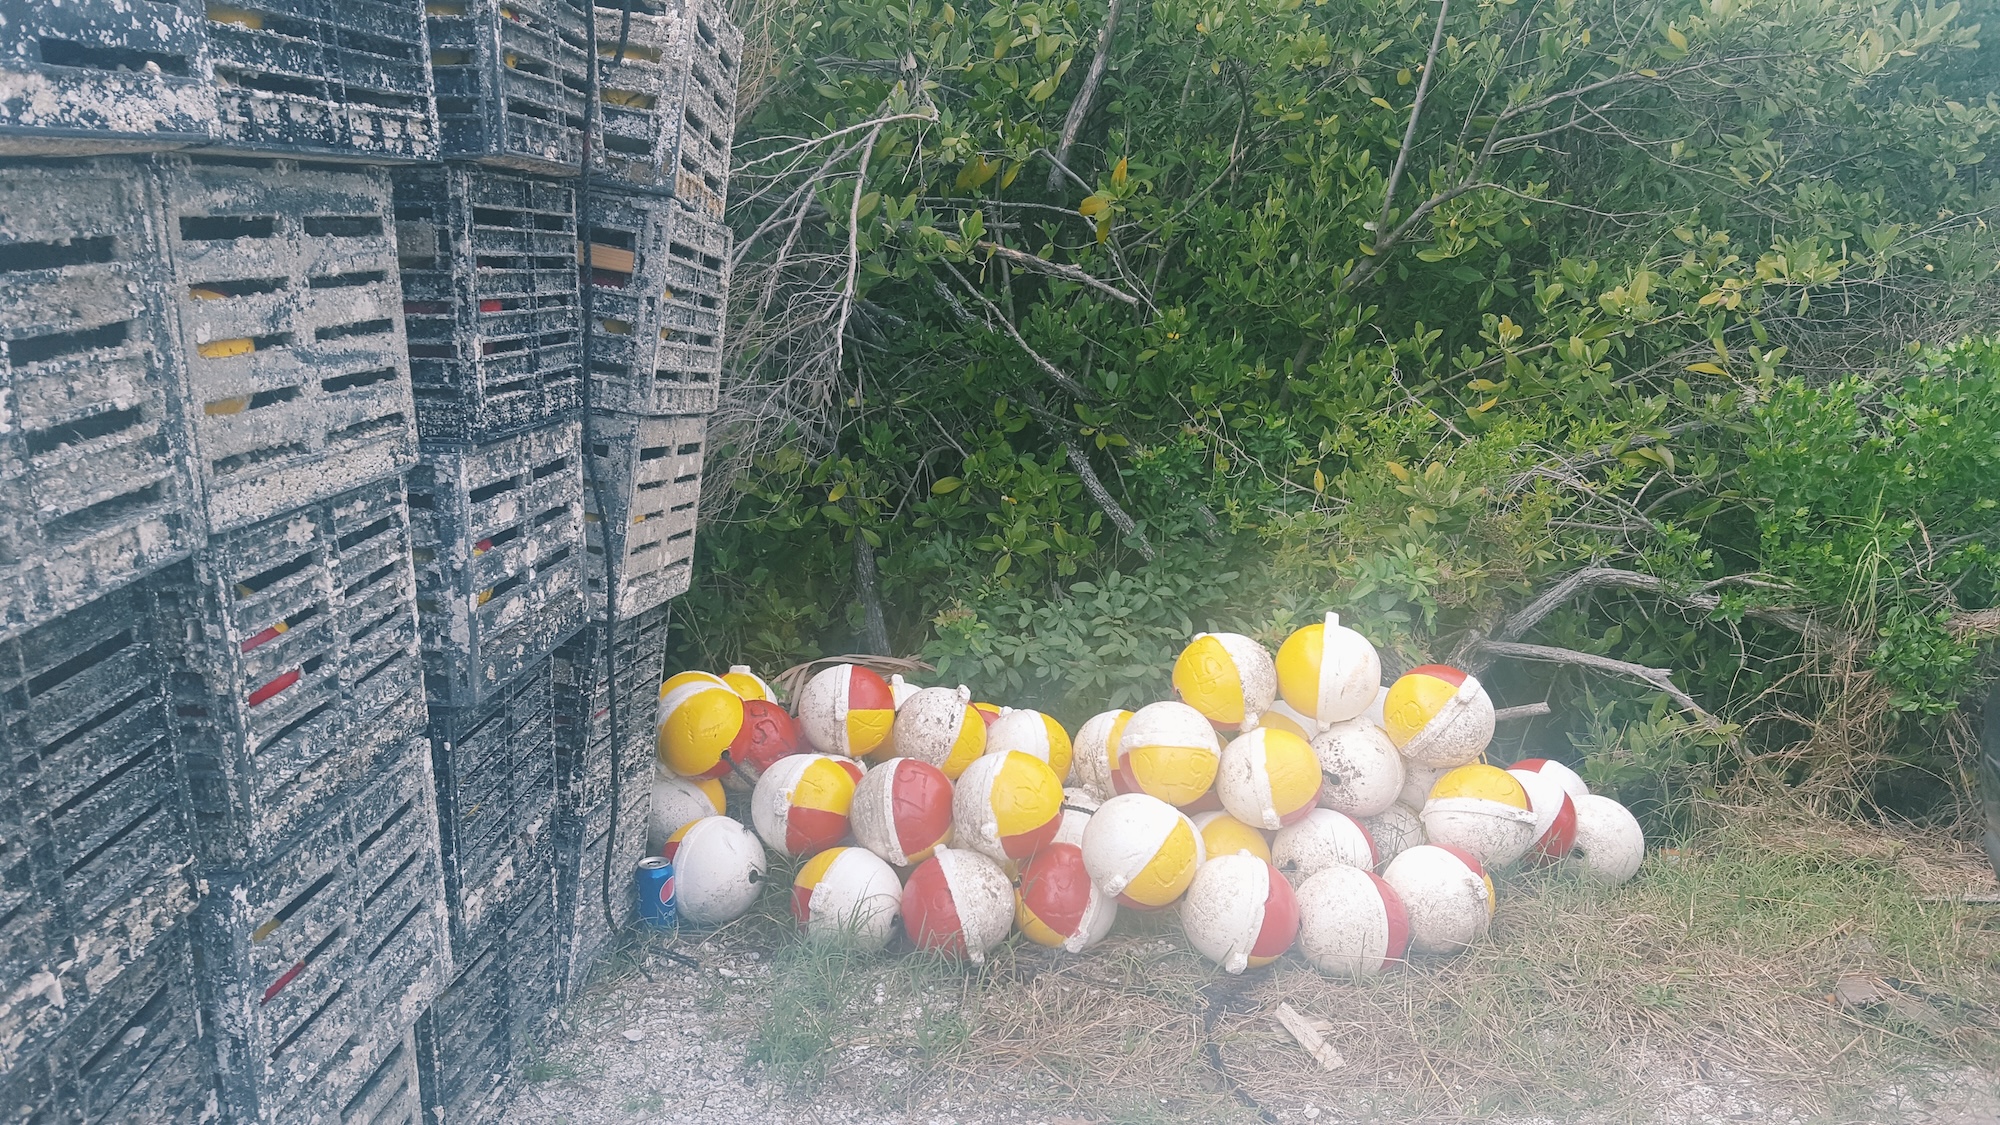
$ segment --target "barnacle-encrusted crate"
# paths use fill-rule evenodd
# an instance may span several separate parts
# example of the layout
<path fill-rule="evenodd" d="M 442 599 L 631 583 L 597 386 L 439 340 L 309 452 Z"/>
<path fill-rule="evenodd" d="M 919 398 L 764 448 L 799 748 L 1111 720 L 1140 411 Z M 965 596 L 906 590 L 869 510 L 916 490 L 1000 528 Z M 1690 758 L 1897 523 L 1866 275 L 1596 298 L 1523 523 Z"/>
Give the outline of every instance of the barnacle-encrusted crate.
<path fill-rule="evenodd" d="M 331 154 L 348 159 L 435 160 L 439 153 L 439 131 L 421 6 L 390 0 L 209 0 L 204 9 L 208 59 L 213 71 L 217 104 L 216 141 L 229 149 Z"/>
<path fill-rule="evenodd" d="M 567 815 L 605 808 L 613 772 L 610 723 L 611 677 L 603 641 L 605 634 L 603 618 L 594 616 L 575 636 L 558 649 L 554 662 L 557 786 L 559 809 Z M 650 786 L 654 769 L 655 721 L 670 614 L 669 606 L 662 605 L 620 620 L 617 630 L 616 669 L 619 686 L 619 734 L 618 774 L 625 789 Z"/>
<path fill-rule="evenodd" d="M 429 450 L 409 478 L 426 689 L 433 707 L 477 708 L 532 668 L 581 625 L 584 610 L 581 458 L 578 451 L 579 423 L 571 420 L 463 451 Z"/>
<path fill-rule="evenodd" d="M 407 1043 L 407 1035 L 451 972 L 427 748 L 421 738 L 411 738 L 384 764 L 381 779 L 340 815 L 328 819 L 278 857 L 253 865 L 211 867 L 202 873 L 208 892 L 195 913 L 197 979 L 226 1119 L 245 1123 L 323 1120 L 355 1101 L 382 1064 Z"/>
<path fill-rule="evenodd" d="M 299 836 L 340 815 L 425 726 L 416 637 L 409 511 L 400 480 L 390 478 L 270 520 L 213 537 L 196 554 L 191 581 L 161 584 L 158 593 L 162 655 L 170 674 L 176 747 L 186 777 L 196 842 L 206 863 L 237 864 L 284 851 Z"/>
<path fill-rule="evenodd" d="M 689 589 L 707 418 L 699 416 L 650 416 L 599 414 L 591 418 L 594 438 L 584 493 L 587 560 L 585 575 L 592 616 L 601 616 L 607 596 L 614 596 L 621 619 L 657 607 Z M 612 563 L 610 581 L 615 593 L 608 595 L 604 557 L 608 550 Z"/>
<path fill-rule="evenodd" d="M 689 207 L 720 219 L 727 197 L 742 36 L 722 5 L 698 0 L 633 0 L 629 22 L 618 0 L 601 0 L 596 9 L 603 143 L 593 154 L 600 167 L 624 182 L 679 198 Z"/>
<path fill-rule="evenodd" d="M 149 625 L 148 582 L 119 591 L 0 645 L 0 766 L 8 783 L 0 803 L 0 1037 L 0 1073 L 38 1063 L 55 1035 L 127 973 L 145 970 L 195 904 L 188 872 L 194 855 L 183 819 L 181 788 L 170 743 L 164 678 Z"/>
<path fill-rule="evenodd" d="M 431 712 L 430 741 L 438 793 L 447 892 L 455 950 L 464 956 L 489 944 L 522 902 L 553 886 L 553 818 L 556 802 L 556 770 L 549 660 L 544 660 L 515 680 L 482 707 L 466 710 L 435 708 Z"/>
<path fill-rule="evenodd" d="M 731 242 L 729 228 L 672 200 L 619 191 L 606 191 L 593 195 L 589 248 L 592 312 L 592 408 L 641 414 L 706 414 L 715 408 L 721 361 Z"/>
<path fill-rule="evenodd" d="M 405 470 L 414 460 L 414 425 L 388 179 L 380 169 L 331 168 L 288 161 L 235 161 L 156 157 L 183 377 L 186 450 L 200 488 L 209 531 L 238 527 Z"/>
<path fill-rule="evenodd" d="M 425 5 L 445 156 L 553 174 L 575 174 L 580 171 L 589 69 L 584 9 L 573 0 L 429 0 Z"/>
<path fill-rule="evenodd" d="M 192 0 L 39 0 L 8 5 L 0 27 L 0 155 L 80 154 L 194 144 L 213 140 L 217 127 L 217 103 L 206 53 L 203 7 Z"/>
<path fill-rule="evenodd" d="M 450 166 L 397 171 L 395 178 L 396 231 L 420 433 L 425 444 L 477 444 L 574 415 L 579 399 L 581 351 L 575 251 L 575 193 L 570 184 L 480 167 Z"/>
<path fill-rule="evenodd" d="M 0 635 L 14 634 L 52 619 L 183 557 L 193 541 L 188 483 L 174 457 L 173 340 L 161 301 L 161 247 L 144 166 L 136 160 L 107 159 L 0 168 L 0 366 L 10 423 L 0 430 Z"/>

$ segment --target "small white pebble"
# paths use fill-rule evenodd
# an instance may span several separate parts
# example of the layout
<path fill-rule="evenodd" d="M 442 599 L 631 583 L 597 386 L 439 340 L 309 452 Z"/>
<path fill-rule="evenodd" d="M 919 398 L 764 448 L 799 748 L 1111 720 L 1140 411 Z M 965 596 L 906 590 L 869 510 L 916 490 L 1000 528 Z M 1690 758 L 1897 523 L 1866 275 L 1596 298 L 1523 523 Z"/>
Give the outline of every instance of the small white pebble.
<path fill-rule="evenodd" d="M 638 1042 L 644 1039 L 645 1034 L 643 1030 L 636 1028 L 631 1028 L 622 1032 L 623 1037 L 630 1042 Z"/>

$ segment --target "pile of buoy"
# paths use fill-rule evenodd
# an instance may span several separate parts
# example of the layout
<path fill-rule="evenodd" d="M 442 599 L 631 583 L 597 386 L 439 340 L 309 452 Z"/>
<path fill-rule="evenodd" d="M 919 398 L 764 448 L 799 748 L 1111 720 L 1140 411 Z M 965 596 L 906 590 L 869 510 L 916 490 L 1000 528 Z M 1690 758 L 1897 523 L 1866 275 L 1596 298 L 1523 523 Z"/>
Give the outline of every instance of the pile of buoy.
<path fill-rule="evenodd" d="M 1017 929 L 1034 943 L 1080 953 L 1109 935 L 1119 912 L 1176 909 L 1189 945 L 1231 974 L 1264 965 L 1295 949 L 1319 970 L 1361 977 L 1383 971 L 1415 952 L 1453 954 L 1485 937 L 1497 903 L 1491 872 L 1514 865 L 1568 864 L 1596 882 L 1622 884 L 1638 871 L 1646 844 L 1637 819 L 1557 760 L 1531 757 L 1503 768 L 1484 760 L 1496 725 L 1494 705 L 1476 676 L 1445 665 L 1422 665 L 1385 685 L 1375 646 L 1331 615 L 1292 633 L 1275 653 L 1236 633 L 1200 633 L 1182 650 L 1171 676 L 1177 698 L 1093 716 L 1073 736 L 1048 714 L 975 701 L 965 687 L 918 687 L 855 664 L 835 664 L 810 677 L 787 712 L 767 683 L 739 665 L 723 675 L 682 671 L 661 685 L 650 850 L 674 860 L 681 922 L 710 927 L 738 918 L 753 906 L 774 854 L 797 864 L 790 909 L 805 934 L 885 947 L 899 928 L 912 945 L 978 961 Z M 732 793 L 748 816 L 728 816 Z"/>

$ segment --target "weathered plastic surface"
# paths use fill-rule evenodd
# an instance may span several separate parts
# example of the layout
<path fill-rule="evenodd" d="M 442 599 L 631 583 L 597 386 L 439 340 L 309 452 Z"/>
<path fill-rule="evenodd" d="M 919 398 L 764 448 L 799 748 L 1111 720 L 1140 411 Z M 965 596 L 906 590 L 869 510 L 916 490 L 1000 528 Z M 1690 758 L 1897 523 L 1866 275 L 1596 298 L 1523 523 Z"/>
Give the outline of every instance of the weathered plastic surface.
<path fill-rule="evenodd" d="M 557 913 L 564 935 L 561 950 L 564 999 L 572 999 L 581 993 L 612 934 L 633 922 L 632 876 L 645 852 L 651 785 L 626 785 L 621 791 L 610 860 L 610 917 L 605 917 L 604 890 L 607 839 L 611 839 L 614 829 L 609 803 L 587 813 L 562 815 L 558 820 L 558 882 Z"/>
<path fill-rule="evenodd" d="M 436 160 L 439 154 L 439 131 L 422 9 L 416 4 L 378 0 L 229 0 L 228 4 L 208 3 L 203 24 L 217 101 L 216 141 L 224 148 L 336 155 L 346 159 Z"/>
<path fill-rule="evenodd" d="M 643 414 L 707 414 L 715 409 L 729 277 L 731 234 L 720 222 L 670 200 L 625 192 L 606 191 L 593 194 L 591 224 L 593 409 Z"/>
<path fill-rule="evenodd" d="M 188 873 L 192 859 L 167 730 L 163 682 L 147 625 L 145 589 L 137 585 L 0 646 L 0 759 L 10 781 L 0 814 L 0 1067 L 0 1072 L 32 1074 L 52 1065 L 53 1083 L 26 1078 L 0 1097 L 117 1104 L 119 1075 L 77 1084 L 75 1046 L 96 1032 L 78 1023 L 135 988 L 125 978 L 157 972 L 155 963 L 174 956 L 170 941 L 195 903 Z"/>
<path fill-rule="evenodd" d="M 162 156 L 156 160 L 170 270 L 168 296 L 176 312 L 187 450 L 201 489 L 209 532 L 236 528 L 403 471 L 413 463 L 415 431 L 386 173 L 375 169 L 336 169 L 287 161 L 225 162 Z"/>
<path fill-rule="evenodd" d="M 618 616 L 627 619 L 680 595 L 689 588 L 706 432 L 705 416 L 647 416 L 599 414 L 592 419 L 594 443 L 584 490 L 586 546 L 589 557 L 585 574 L 591 617 L 601 617 L 606 599 L 604 553 L 609 544 Z"/>
<path fill-rule="evenodd" d="M 194 558 L 192 580 L 158 585 L 161 656 L 169 672 L 176 746 L 185 773 L 197 848 L 208 864 L 248 863 L 290 848 L 294 839 L 343 814 L 355 796 L 381 776 L 385 759 L 423 731 L 425 716 L 414 617 L 416 583 L 409 561 L 411 528 L 401 481 L 391 478 L 257 525 L 213 537 Z"/>
<path fill-rule="evenodd" d="M 427 1121 L 474 1125 L 502 1121 L 518 1063 L 539 1055 L 561 1003 L 560 942 L 553 898 L 545 891 L 519 904 L 503 933 L 475 955 L 461 961 L 458 975 L 437 999 L 418 1027 L 418 1059 Z"/>
<path fill-rule="evenodd" d="M 580 169 L 588 67 L 584 12 L 579 2 L 560 0 L 449 0 L 425 5 L 444 156 L 556 175 L 575 175 Z"/>
<path fill-rule="evenodd" d="M 477 708 L 548 655 L 583 622 L 582 479 L 578 423 L 571 420 L 462 452 L 430 450 L 409 477 L 427 694 L 433 707 Z"/>
<path fill-rule="evenodd" d="M 554 662 L 558 802 L 565 813 L 581 813 L 605 807 L 612 774 L 610 726 L 610 676 L 604 664 L 603 619 L 594 616 L 577 635 L 559 649 Z M 620 740 L 619 771 L 624 789 L 650 788 L 655 758 L 655 720 L 669 621 L 669 606 L 661 605 L 621 620 L 618 627 L 617 670 L 620 686 Z"/>
<path fill-rule="evenodd" d="M 334 1120 L 343 1125 L 425 1125 L 418 1075 L 414 1027 L 386 1046 L 381 1062 L 356 1091 Z"/>
<path fill-rule="evenodd" d="M 543 660 L 482 708 L 470 711 L 436 709 L 431 714 L 430 747 L 437 785 L 447 892 L 455 951 L 463 958 L 490 943 L 523 902 L 549 889 L 553 881 L 553 817 L 556 804 L 556 773 L 549 660 Z"/>
<path fill-rule="evenodd" d="M 9 1121 L 64 1123 L 158 1122 L 162 1125 L 191 1125 L 217 1119 L 216 1095 L 206 1056 L 198 1044 L 199 1026 L 191 977 L 187 926 L 164 933 L 147 956 L 103 990 L 68 997 L 65 1026 L 44 1053 L 0 1071 L 0 1115 Z"/>
<path fill-rule="evenodd" d="M 201 873 L 206 895 L 196 913 L 195 961 L 206 1030 L 226 1120 L 245 1122 L 335 1121 L 396 1049 L 451 972 L 428 755 L 421 739 L 410 739 L 385 762 L 380 782 L 281 856 L 251 867 L 215 867 Z"/>
<path fill-rule="evenodd" d="M 205 45 L 203 6 L 193 0 L 38 0 L 10 5 L 0 28 L 0 155 L 75 155 L 206 142 L 216 136 L 217 106 Z"/>
<path fill-rule="evenodd" d="M 580 316 L 576 292 L 575 193 L 570 184 L 477 167 L 449 167 L 399 170 L 395 176 L 396 232 L 420 433 L 425 444 L 457 447 L 485 442 L 575 415 L 581 373 Z"/>
<path fill-rule="evenodd" d="M 160 240 L 145 169 L 136 161 L 108 159 L 0 168 L 0 344 L 10 425 L 0 428 L 0 636 L 16 635 L 184 557 L 191 544 L 189 486 L 173 454 L 172 338 L 161 302 Z"/>
<path fill-rule="evenodd" d="M 617 0 L 604 0 L 596 10 L 604 140 L 593 156 L 602 170 L 633 185 L 672 195 L 692 208 L 720 219 L 726 202 L 742 36 L 722 4 L 699 0 L 635 0 L 624 54 L 616 52 L 625 10 Z"/>

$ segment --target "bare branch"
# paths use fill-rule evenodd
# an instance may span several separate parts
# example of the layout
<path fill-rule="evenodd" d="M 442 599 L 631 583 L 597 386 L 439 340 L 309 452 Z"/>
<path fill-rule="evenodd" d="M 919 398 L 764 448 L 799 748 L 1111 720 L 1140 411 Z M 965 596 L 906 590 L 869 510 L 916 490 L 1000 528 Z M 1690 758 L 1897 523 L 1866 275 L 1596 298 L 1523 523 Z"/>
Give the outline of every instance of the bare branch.
<path fill-rule="evenodd" d="M 1492 634 L 1493 642 L 1511 642 L 1523 636 L 1557 609 L 1584 591 L 1598 589 L 1624 589 L 1653 595 L 1668 603 L 1711 613 L 1722 604 L 1720 595 L 1705 592 L 1682 595 L 1673 594 L 1664 580 L 1651 575 L 1611 567 L 1589 567 L 1571 573 L 1511 617 Z M 1781 626 L 1818 643 L 1833 643 L 1840 639 L 1839 633 L 1799 612 L 1775 607 L 1748 607 L 1744 615 Z M 1467 648 L 1476 648 L 1486 642 L 1475 640 Z"/>
<path fill-rule="evenodd" d="M 1070 108 L 1053 158 L 1057 167 L 1051 169 L 1045 189 L 1050 193 L 1056 193 L 1061 187 L 1061 172 L 1088 112 L 1106 68 L 1119 17 L 1122 0 L 1109 0 L 1107 15 L 1099 33 L 1095 54 L 1079 91 Z"/>
<path fill-rule="evenodd" d="M 1672 670 L 1655 668 L 1569 649 L 1515 642 L 1480 640 L 1472 646 L 1476 651 L 1490 656 L 1577 666 L 1638 680 L 1669 696 L 1683 709 L 1705 724 L 1715 725 L 1715 718 L 1672 682 Z"/>
<path fill-rule="evenodd" d="M 1549 703 L 1543 701 L 1514 707 L 1496 709 L 1494 717 L 1497 723 L 1542 716 L 1550 714 L 1552 709 Z"/>
<path fill-rule="evenodd" d="M 1443 38 L 1450 0 L 1440 0 L 1440 8 L 1426 60 L 1412 105 L 1402 144 L 1385 185 L 1383 202 L 1377 226 L 1378 230 L 1388 226 L 1392 209 L 1393 198 L 1415 140 L 1420 118 Z"/>
<path fill-rule="evenodd" d="M 768 154 L 735 164 L 732 171 L 739 174 L 766 162 L 811 149 L 846 135 L 871 128 L 878 132 L 884 126 L 899 121 L 908 120 L 937 121 L 937 112 L 933 107 L 923 111 L 888 115 L 852 125 Z"/>
<path fill-rule="evenodd" d="M 1094 398 L 1078 383 L 1043 357 L 1031 346 L 1014 326 L 987 297 L 948 262 L 939 262 L 971 296 L 977 299 L 1013 340 L 1050 379 L 1077 398 L 1088 401 Z"/>
<path fill-rule="evenodd" d="M 1095 277 L 1075 266 L 1055 262 L 989 241 L 976 242 L 977 247 L 1006 258 L 1029 269 L 1085 284 L 1129 305 L 1136 306 L 1141 302 L 1139 298 Z"/>
<path fill-rule="evenodd" d="M 857 294 L 858 258 L 858 229 L 860 206 L 864 191 L 867 172 L 875 143 L 879 136 L 882 126 L 877 126 L 870 134 L 861 154 L 848 219 L 847 260 L 846 276 L 841 293 L 833 342 L 836 352 L 834 367 L 836 372 L 840 369 L 841 350 L 844 346 L 846 328 Z"/>

